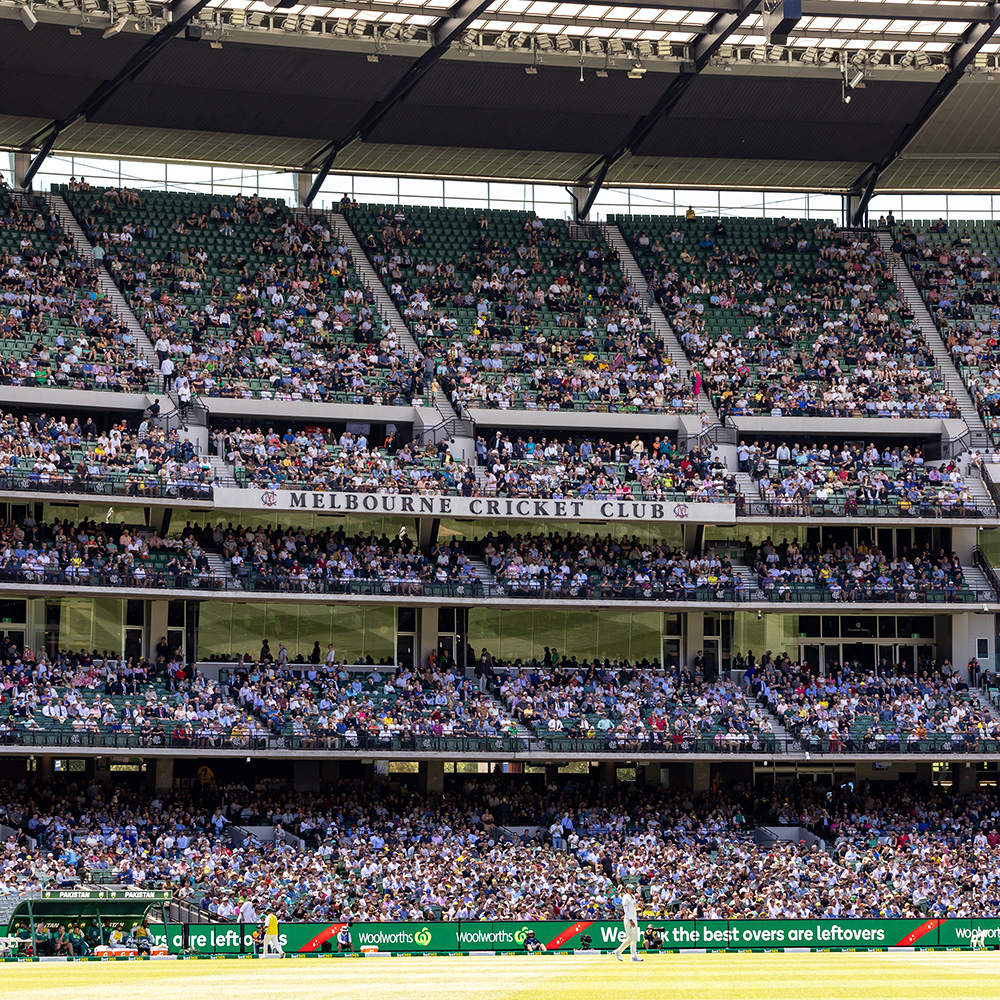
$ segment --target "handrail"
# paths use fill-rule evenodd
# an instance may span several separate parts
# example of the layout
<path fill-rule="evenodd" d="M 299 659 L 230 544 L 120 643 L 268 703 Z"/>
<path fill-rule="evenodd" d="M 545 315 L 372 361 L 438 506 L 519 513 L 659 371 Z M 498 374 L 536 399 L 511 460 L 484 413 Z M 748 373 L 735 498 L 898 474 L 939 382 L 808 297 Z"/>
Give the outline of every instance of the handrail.
<path fill-rule="evenodd" d="M 541 735 L 526 737 L 507 735 L 440 735 L 408 732 L 384 736 L 362 732 L 349 736 L 332 731 L 312 731 L 309 735 L 201 733 L 196 729 L 164 731 L 147 734 L 112 732 L 79 732 L 65 725 L 41 730 L 18 730 L 0 734 L 0 747 L 141 750 L 153 751 L 206 750 L 236 754 L 270 751 L 332 751 L 360 753 L 411 751 L 420 753 L 533 754 L 543 757 L 563 753 L 603 753 L 665 757 L 698 754 L 757 756 L 804 753 L 839 756 L 862 753 L 899 754 L 998 753 L 1000 741 L 981 738 L 977 732 L 938 733 L 918 739 L 877 736 L 854 739 L 848 734 L 832 744 L 828 739 L 752 734 L 688 735 L 647 731 L 635 736 L 582 737 Z"/>
<path fill-rule="evenodd" d="M 998 513 L 1000 513 L 1000 489 L 984 467 L 978 467 L 972 471 L 978 474 L 996 508 Z"/>
<path fill-rule="evenodd" d="M 992 586 L 996 595 L 1000 595 L 1000 578 L 990 563 L 983 550 L 977 545 L 974 550 L 973 555 L 974 562 L 982 571 Z"/>
<path fill-rule="evenodd" d="M 856 503 L 850 504 L 845 500 L 831 501 L 789 499 L 785 501 L 762 501 L 749 503 L 739 515 L 745 517 L 874 517 L 929 518 L 933 519 L 948 518 L 972 519 L 976 520 L 995 519 L 996 514 L 970 504 L 962 504 L 947 508 L 938 503 L 919 501 L 911 503 L 909 507 L 901 507 L 898 503 L 888 504 Z"/>
<path fill-rule="evenodd" d="M 847 605 L 984 604 L 998 600 L 994 590 L 923 591 L 881 590 L 873 588 L 844 591 L 837 595 L 820 586 L 749 588 L 730 584 L 690 588 L 640 584 L 571 586 L 563 588 L 520 588 L 500 583 L 482 583 L 478 578 L 464 583 L 440 583 L 432 581 L 363 580 L 263 578 L 251 573 L 237 576 L 183 572 L 177 575 L 153 570 L 143 562 L 144 575 L 137 577 L 131 569 L 82 574 L 63 569 L 36 573 L 10 570 L 0 573 L 0 592 L 26 585 L 43 585 L 53 588 L 95 587 L 214 592 L 279 594 L 293 600 L 297 596 L 440 598 L 465 601 L 486 599 L 536 602 L 557 601 L 600 602 L 631 601 L 662 605 L 712 602 L 736 606 L 752 601 L 773 604 L 807 603 Z"/>

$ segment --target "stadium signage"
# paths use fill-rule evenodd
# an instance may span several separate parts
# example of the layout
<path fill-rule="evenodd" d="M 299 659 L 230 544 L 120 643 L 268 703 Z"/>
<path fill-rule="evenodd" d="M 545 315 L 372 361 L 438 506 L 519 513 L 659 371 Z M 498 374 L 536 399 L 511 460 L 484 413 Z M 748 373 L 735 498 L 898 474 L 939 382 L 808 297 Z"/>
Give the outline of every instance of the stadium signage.
<path fill-rule="evenodd" d="M 735 505 L 730 503 L 695 503 L 622 499 L 590 500 L 468 497 L 282 490 L 258 491 L 220 488 L 215 491 L 215 508 L 246 508 L 249 501 L 256 509 L 279 511 L 324 512 L 337 514 L 422 516 L 433 517 L 645 522 L 682 522 L 735 524 Z"/>
<path fill-rule="evenodd" d="M 714 951 L 764 951 L 785 948 L 839 951 L 904 948 L 970 948 L 973 933 L 981 930 L 992 945 L 1000 941 L 1000 919 L 951 919 L 735 920 L 641 921 L 642 931 L 649 925 L 658 928 L 664 949 L 677 951 L 696 948 Z M 581 948 L 608 950 L 618 947 L 625 935 L 620 921 L 584 920 L 573 922 L 547 921 L 465 921 L 414 923 L 280 924 L 279 939 L 284 951 L 310 955 L 337 949 L 337 935 L 348 925 L 354 952 L 366 947 L 394 953 L 437 953 L 490 951 L 521 951 L 529 929 L 549 951 L 570 951 Z M 223 924 L 189 926 L 188 948 L 203 954 L 253 953 L 253 925 Z M 173 953 L 181 952 L 184 938 L 181 924 L 169 924 L 166 935 L 154 931 L 154 936 Z"/>

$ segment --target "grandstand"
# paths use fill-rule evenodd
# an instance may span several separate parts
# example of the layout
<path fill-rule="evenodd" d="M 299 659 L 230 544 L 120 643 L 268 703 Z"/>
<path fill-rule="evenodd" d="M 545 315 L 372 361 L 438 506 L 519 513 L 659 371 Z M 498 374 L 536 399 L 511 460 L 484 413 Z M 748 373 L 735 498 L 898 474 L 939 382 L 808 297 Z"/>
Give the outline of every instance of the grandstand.
<path fill-rule="evenodd" d="M 853 0 L 599 8 L 484 0 L 303 6 L 215 0 L 0 0 L 0 42 L 9 54 L 0 109 L 0 957 L 79 959 L 110 952 L 254 954 L 256 926 L 273 911 L 289 953 L 521 951 L 529 924 L 550 951 L 607 951 L 619 942 L 622 884 L 636 892 L 646 951 L 799 943 L 959 949 L 1000 930 L 1000 338 L 1000 141 L 993 132 L 1000 18 L 988 5 Z"/>

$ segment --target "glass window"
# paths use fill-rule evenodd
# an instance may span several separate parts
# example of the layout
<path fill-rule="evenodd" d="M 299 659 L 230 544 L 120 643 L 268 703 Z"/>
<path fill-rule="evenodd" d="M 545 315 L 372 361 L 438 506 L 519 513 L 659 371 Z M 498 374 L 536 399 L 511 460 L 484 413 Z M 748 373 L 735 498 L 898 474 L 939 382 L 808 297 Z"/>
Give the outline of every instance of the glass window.
<path fill-rule="evenodd" d="M 952 220 L 964 220 L 987 219 L 992 217 L 992 196 L 988 194 L 950 194 L 946 196 L 947 208 L 947 219 Z"/>
<path fill-rule="evenodd" d="M 403 202 L 409 204 L 425 204 L 438 205 L 442 204 L 444 195 L 443 182 L 439 180 L 415 178 L 399 178 L 399 199 Z"/>
<path fill-rule="evenodd" d="M 364 176 L 355 177 L 354 197 L 360 202 L 382 203 L 388 200 L 394 203 L 398 202 L 398 179 L 390 177 Z"/>
<path fill-rule="evenodd" d="M 675 215 L 685 210 L 688 202 L 684 202 L 684 207 L 677 209 L 681 201 L 687 196 L 689 192 L 677 192 L 671 189 L 630 189 L 630 211 L 635 214 L 670 215 Z"/>
<path fill-rule="evenodd" d="M 767 192 L 763 194 L 764 214 L 769 217 L 778 217 L 785 216 L 803 218 L 807 213 L 806 195 L 801 193 Z"/>
<path fill-rule="evenodd" d="M 444 180 L 444 199 L 446 204 L 467 207 L 485 206 L 489 200 L 489 184 L 485 182 L 453 180 Z"/>

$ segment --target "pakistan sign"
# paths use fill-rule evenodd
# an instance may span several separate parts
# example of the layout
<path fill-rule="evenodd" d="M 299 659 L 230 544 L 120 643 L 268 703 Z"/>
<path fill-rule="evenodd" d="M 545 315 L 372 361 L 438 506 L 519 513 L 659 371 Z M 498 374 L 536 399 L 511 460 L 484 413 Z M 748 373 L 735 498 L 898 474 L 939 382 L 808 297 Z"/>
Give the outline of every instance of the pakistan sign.
<path fill-rule="evenodd" d="M 1000 944 L 1000 918 L 979 920 L 959 919 L 893 920 L 755 920 L 641 921 L 642 930 L 651 924 L 660 929 L 664 950 L 706 949 L 711 951 L 762 950 L 801 948 L 844 951 L 906 947 L 969 947 L 972 931 L 985 929 L 987 943 Z M 529 929 L 549 951 L 567 951 L 587 947 L 603 950 L 614 949 L 625 938 L 621 921 L 583 921 L 570 922 L 544 921 L 498 922 L 356 923 L 349 925 L 353 951 L 369 948 L 396 953 L 441 953 L 487 951 L 521 951 Z M 188 949 L 202 954 L 227 954 L 252 953 L 254 926 L 233 924 L 191 924 L 188 930 Z M 279 939 L 285 952 L 306 954 L 337 950 L 337 936 L 347 924 L 280 924 Z M 170 953 L 183 951 L 183 926 L 170 923 L 166 936 Z"/>
<path fill-rule="evenodd" d="M 610 499 L 601 500 L 561 499 L 490 498 L 312 491 L 219 488 L 214 491 L 213 498 L 216 509 L 249 509 L 280 512 L 296 511 L 434 517 L 645 522 L 686 522 L 735 525 L 735 505 L 731 503 L 712 503 Z"/>

